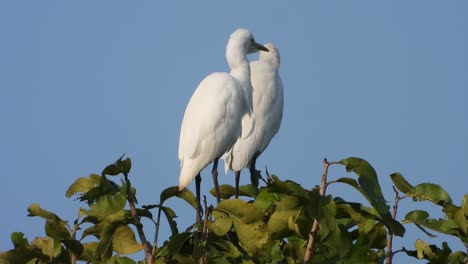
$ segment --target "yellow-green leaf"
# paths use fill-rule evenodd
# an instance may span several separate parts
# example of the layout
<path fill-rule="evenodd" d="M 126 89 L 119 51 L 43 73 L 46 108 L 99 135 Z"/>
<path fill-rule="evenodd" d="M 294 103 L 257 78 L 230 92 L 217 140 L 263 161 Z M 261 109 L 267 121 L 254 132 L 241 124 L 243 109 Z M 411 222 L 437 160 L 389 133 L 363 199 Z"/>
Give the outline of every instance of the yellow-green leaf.
<path fill-rule="evenodd" d="M 142 250 L 143 247 L 142 244 L 137 242 L 135 238 L 135 235 L 133 231 L 130 227 L 126 226 L 119 226 L 115 231 L 113 236 L 112 239 L 113 250 L 118 253 L 123 254 L 132 254 Z"/>

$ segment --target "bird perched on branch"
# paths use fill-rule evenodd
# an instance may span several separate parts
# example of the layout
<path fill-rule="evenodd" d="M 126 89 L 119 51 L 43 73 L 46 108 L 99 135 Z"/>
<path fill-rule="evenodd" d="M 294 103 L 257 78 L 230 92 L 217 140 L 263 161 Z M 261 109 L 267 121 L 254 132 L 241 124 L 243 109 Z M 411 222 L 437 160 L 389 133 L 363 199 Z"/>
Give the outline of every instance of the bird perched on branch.
<path fill-rule="evenodd" d="M 217 176 L 217 167 L 219 158 L 231 148 L 239 137 L 247 137 L 252 129 L 253 123 L 249 123 L 249 127 L 244 127 L 241 121 L 243 116 L 252 114 L 252 87 L 250 77 L 250 67 L 247 54 L 259 51 L 269 51 L 265 47 L 255 42 L 254 37 L 247 29 L 237 29 L 230 36 L 226 49 L 226 59 L 231 70 L 230 73 L 212 73 L 202 80 L 194 92 L 186 108 L 181 127 L 178 156 L 181 162 L 181 167 L 179 179 L 179 190 L 182 190 L 190 184 L 195 177 L 196 183 L 196 192 L 198 208 L 197 213 L 197 222 L 200 222 L 200 186 L 201 180 L 200 171 L 213 161 L 212 175 L 219 204 L 220 198 Z"/>
<path fill-rule="evenodd" d="M 271 42 L 264 45 L 270 52 L 260 52 L 259 59 L 250 63 L 251 71 L 251 80 L 253 88 L 253 116 L 244 116 L 242 121 L 243 125 L 243 129 L 251 129 L 248 127 L 253 127 L 252 132 L 241 132 L 250 134 L 247 137 L 239 138 L 232 149 L 224 156 L 226 174 L 229 169 L 235 171 L 236 191 L 236 199 L 239 194 L 239 185 L 240 173 L 242 169 L 248 167 L 250 171 L 251 179 L 255 192 L 258 192 L 258 180 L 260 176 L 259 172 L 255 169 L 256 160 L 269 144 L 272 138 L 278 133 L 282 120 L 284 99 L 283 94 L 283 86 L 281 78 L 278 71 L 280 64 L 280 55 L 278 50 Z M 252 126 L 253 122 L 256 125 Z"/>

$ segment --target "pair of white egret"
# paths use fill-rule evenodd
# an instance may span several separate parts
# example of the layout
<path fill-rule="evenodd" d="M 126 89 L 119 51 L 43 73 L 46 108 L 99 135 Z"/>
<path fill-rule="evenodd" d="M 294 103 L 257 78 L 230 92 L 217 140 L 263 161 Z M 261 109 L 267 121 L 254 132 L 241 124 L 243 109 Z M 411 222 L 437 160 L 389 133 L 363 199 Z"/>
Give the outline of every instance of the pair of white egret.
<path fill-rule="evenodd" d="M 201 181 L 200 172 L 213 161 L 212 175 L 216 192 L 217 202 L 220 203 L 220 197 L 217 176 L 218 159 L 223 158 L 225 162 L 226 174 L 229 169 L 235 172 L 236 180 L 236 198 L 238 197 L 240 172 L 243 168 L 249 167 L 251 175 L 251 181 L 256 191 L 258 187 L 258 173 L 255 168 L 256 159 L 265 149 L 280 127 L 283 113 L 283 85 L 278 72 L 280 61 L 279 53 L 273 44 L 269 43 L 264 46 L 256 43 L 251 33 L 245 29 L 238 29 L 231 34 L 226 49 L 226 57 L 231 73 L 213 73 L 203 79 L 193 94 L 186 108 L 181 127 L 178 156 L 181 162 L 181 168 L 179 180 L 179 189 L 182 190 L 195 179 L 198 208 L 197 213 L 197 222 L 200 222 L 200 185 Z M 247 54 L 260 51 L 259 60 L 248 63 Z"/>

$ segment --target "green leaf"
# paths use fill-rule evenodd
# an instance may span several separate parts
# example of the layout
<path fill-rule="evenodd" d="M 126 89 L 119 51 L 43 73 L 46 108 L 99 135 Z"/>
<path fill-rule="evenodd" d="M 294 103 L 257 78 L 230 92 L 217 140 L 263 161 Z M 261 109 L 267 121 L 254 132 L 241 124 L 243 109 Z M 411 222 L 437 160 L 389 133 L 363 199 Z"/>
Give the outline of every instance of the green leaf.
<path fill-rule="evenodd" d="M 72 239 L 63 239 L 62 242 L 67 248 L 69 250 L 74 254 L 77 256 L 79 256 L 83 253 L 84 249 L 84 247 L 79 241 Z"/>
<path fill-rule="evenodd" d="M 29 213 L 28 216 L 38 216 L 45 219 L 50 220 L 56 220 L 60 221 L 61 219 L 55 214 L 51 212 L 41 208 L 38 204 L 32 204 L 27 209 Z"/>
<path fill-rule="evenodd" d="M 310 198 L 309 191 L 301 187 L 301 185 L 295 182 L 291 181 L 284 181 L 284 182 L 277 179 L 269 184 L 266 188 L 270 192 L 285 194 L 300 198 L 302 200 L 309 200 Z"/>
<path fill-rule="evenodd" d="M 184 200 L 195 209 L 197 208 L 197 203 L 196 198 L 191 191 L 186 188 L 184 190 L 180 191 L 178 186 L 171 186 L 162 191 L 160 195 L 160 203 L 161 205 L 166 201 L 171 198 L 176 196 Z"/>
<path fill-rule="evenodd" d="M 233 186 L 226 184 L 222 184 L 224 185 L 219 185 L 220 197 L 222 199 L 230 199 L 230 198 L 235 196 L 235 189 Z M 216 192 L 215 188 L 213 188 L 210 190 L 210 194 L 212 194 L 215 198 L 216 196 Z"/>
<path fill-rule="evenodd" d="M 382 218 L 383 223 L 397 236 L 403 236 L 405 232 L 405 228 L 397 221 L 393 219 L 389 211 L 390 206 L 388 206 L 381 190 L 375 170 L 368 162 L 362 159 L 352 157 L 340 161 L 341 164 L 345 165 L 348 172 L 353 171 L 358 175 L 358 180 L 359 186 L 356 186 L 356 183 L 349 180 L 349 178 L 344 182 L 352 186 L 362 193 L 365 197 L 376 210 Z"/>
<path fill-rule="evenodd" d="M 13 232 L 11 235 L 11 240 L 14 246 L 14 248 L 28 247 L 29 245 L 29 244 L 28 240 L 24 237 L 24 233 L 20 232 Z"/>
<path fill-rule="evenodd" d="M 123 156 L 116 161 L 116 162 L 112 164 L 107 166 L 102 172 L 102 175 L 108 175 L 115 176 L 121 173 L 126 174 L 128 174 L 130 172 L 131 166 L 131 159 L 129 158 L 122 160 Z"/>
<path fill-rule="evenodd" d="M 97 217 L 98 219 L 102 219 L 109 215 L 113 214 L 124 209 L 127 201 L 127 197 L 126 192 L 127 187 L 125 184 L 120 188 L 120 192 L 113 194 L 109 194 L 101 196 L 94 204 L 90 206 L 90 210 L 86 210 L 85 212 L 87 215 Z"/>
<path fill-rule="evenodd" d="M 216 248 L 217 250 L 216 258 L 234 258 L 234 259 L 238 258 L 242 256 L 241 252 L 238 249 L 233 243 L 229 241 L 224 239 L 217 238 L 213 239 L 211 238 L 207 241 L 211 248 Z M 213 257 L 213 255 L 209 254 L 210 257 Z M 227 262 L 225 263 L 229 263 L 231 262 Z M 214 261 L 217 263 L 219 262 Z"/>
<path fill-rule="evenodd" d="M 232 220 L 229 217 L 229 215 L 221 211 L 216 211 L 216 210 L 212 212 L 212 217 L 214 217 L 214 221 L 210 222 L 208 222 L 208 226 L 209 230 L 218 236 L 224 236 L 231 228 L 233 224 Z"/>
<path fill-rule="evenodd" d="M 180 192 L 178 196 L 180 198 L 187 202 L 190 205 L 195 209 L 197 208 L 197 201 L 195 196 L 191 191 L 186 188 Z"/>
<path fill-rule="evenodd" d="M 82 261 L 91 262 L 91 261 L 96 259 L 95 257 L 95 253 L 96 251 L 98 246 L 98 242 L 89 242 L 83 244 L 83 252 L 80 256 L 79 254 L 77 259 Z"/>
<path fill-rule="evenodd" d="M 391 179 L 393 182 L 393 183 L 398 190 L 406 194 L 407 193 L 412 189 L 414 188 L 403 176 L 402 174 L 398 173 L 394 173 L 390 175 Z"/>
<path fill-rule="evenodd" d="M 286 195 L 270 192 L 265 188 L 261 188 L 256 198 L 253 202 L 253 203 L 257 208 L 263 212 L 264 212 L 269 208 L 273 205 L 272 204 L 280 200 L 281 196 L 282 197 Z"/>
<path fill-rule="evenodd" d="M 54 240 L 51 238 L 47 237 L 41 238 L 42 237 L 38 237 L 32 241 L 31 245 L 36 247 L 40 249 L 43 254 L 49 258 L 49 260 L 52 260 L 54 257 L 54 253 L 55 249 L 54 244 Z"/>
<path fill-rule="evenodd" d="M 428 217 L 429 219 L 429 213 L 425 212 L 427 211 L 419 210 L 415 210 L 406 214 L 405 219 L 406 221 L 415 222 L 423 222 L 427 220 Z"/>
<path fill-rule="evenodd" d="M 434 254 L 432 251 L 431 247 L 426 243 L 419 239 L 417 239 L 415 243 L 415 247 L 417 252 L 417 255 L 418 259 L 422 259 L 426 256 L 432 257 Z"/>
<path fill-rule="evenodd" d="M 177 226 L 177 222 L 173 219 L 177 217 L 175 213 L 171 208 L 167 207 L 161 206 L 161 209 L 162 211 L 165 215 L 167 219 L 169 226 L 170 226 L 172 235 L 175 235 L 179 233 Z"/>
<path fill-rule="evenodd" d="M 267 227 L 263 221 L 263 213 L 254 205 L 239 199 L 233 199 L 229 200 L 222 200 L 214 210 L 218 210 L 229 215 L 233 222 L 235 230 L 241 246 L 251 255 L 260 254 L 264 254 L 262 249 L 266 244 L 270 242 Z"/>
<path fill-rule="evenodd" d="M 45 227 L 46 235 L 52 238 L 60 240 L 61 239 L 71 239 L 71 233 L 66 222 L 61 220 L 57 220 L 53 219 L 55 220 L 46 220 Z"/>
<path fill-rule="evenodd" d="M 424 227 L 435 231 L 449 235 L 455 236 L 459 238 L 464 242 L 468 242 L 468 238 L 463 235 L 462 231 L 455 220 L 447 219 L 430 219 L 428 213 L 424 211 L 420 210 L 416 210 L 408 213 L 405 217 L 404 223 L 414 223 L 420 228 Z M 427 234 L 431 234 L 424 230 L 423 230 Z"/>
<path fill-rule="evenodd" d="M 122 160 L 120 164 L 121 168 L 123 174 L 128 174 L 130 172 L 131 168 L 132 165 L 131 160 L 132 159 L 128 158 L 124 160 Z"/>
<path fill-rule="evenodd" d="M 160 203 L 161 205 L 165 203 L 164 202 L 172 197 L 177 196 L 178 196 L 181 191 L 179 191 L 179 187 L 177 186 L 172 186 L 163 190 L 160 195 Z"/>
<path fill-rule="evenodd" d="M 430 201 L 436 204 L 441 205 L 446 202 L 451 203 L 452 201 L 448 193 L 442 188 L 438 185 L 430 183 L 423 183 L 417 185 L 411 190 L 407 193 L 408 196 L 413 197 L 414 202 L 415 201 L 421 201 L 425 200 Z"/>
<path fill-rule="evenodd" d="M 75 194 L 82 193 L 86 193 L 96 186 L 98 186 L 101 180 L 101 176 L 100 176 L 96 174 L 91 174 L 90 177 L 86 178 L 87 177 L 81 177 L 79 178 L 71 185 L 70 186 L 66 192 L 66 197 L 68 198 Z"/>
<path fill-rule="evenodd" d="M 137 242 L 135 238 L 135 235 L 133 231 L 130 227 L 126 226 L 119 226 L 115 231 L 115 232 L 112 237 L 112 242 L 113 250 L 118 253 L 121 254 L 132 254 L 137 252 L 143 249 L 143 248 L 142 244 Z"/>
<path fill-rule="evenodd" d="M 156 257 L 162 257 L 171 256 L 179 253 L 182 248 L 186 242 L 186 241 L 190 239 L 192 235 L 190 232 L 184 232 L 177 235 L 171 237 L 168 244 L 162 248 L 162 249 Z"/>
<path fill-rule="evenodd" d="M 285 196 L 279 201 L 275 203 L 275 209 L 268 221 L 267 225 L 268 231 L 273 239 L 281 238 L 289 236 L 290 230 L 290 219 L 291 216 L 291 223 L 295 223 L 296 219 L 299 215 L 301 211 L 303 206 L 300 201 L 297 197 L 289 196 Z"/>

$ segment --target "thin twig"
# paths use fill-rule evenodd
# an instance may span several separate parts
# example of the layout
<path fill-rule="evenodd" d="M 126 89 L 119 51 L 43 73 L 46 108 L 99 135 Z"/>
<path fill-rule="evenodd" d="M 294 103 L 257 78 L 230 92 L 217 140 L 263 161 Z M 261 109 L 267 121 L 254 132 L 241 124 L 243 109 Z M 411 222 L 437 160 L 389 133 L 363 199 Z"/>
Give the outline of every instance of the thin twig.
<path fill-rule="evenodd" d="M 319 223 L 317 219 L 314 219 L 313 225 L 309 234 L 309 237 L 307 246 L 303 262 L 305 264 L 309 263 L 311 259 L 313 256 L 313 250 L 315 242 L 315 240 L 319 227 Z M 326 191 L 327 183 L 327 177 L 329 165 L 332 164 L 327 161 L 327 159 L 324 159 L 323 164 L 324 162 L 324 166 L 323 173 L 321 179 L 321 183 L 320 192 L 321 200 L 324 196 Z"/>
<path fill-rule="evenodd" d="M 160 221 L 161 215 L 161 206 L 162 206 L 160 203 L 158 210 L 157 221 L 155 223 L 155 231 L 154 246 L 157 247 L 157 243 L 159 234 Z"/>
<path fill-rule="evenodd" d="M 75 240 L 76 240 L 76 233 L 79 227 L 78 223 L 78 219 L 77 218 L 74 222 L 73 229 L 71 231 L 72 239 Z M 70 262 L 71 264 L 75 264 L 76 262 L 77 256 L 70 250 L 69 249 L 70 253 Z"/>
<path fill-rule="evenodd" d="M 391 264 L 392 262 L 393 255 L 392 250 L 393 232 L 389 229 L 388 228 L 387 247 L 387 251 L 385 263 L 387 264 Z M 392 214 L 392 218 L 395 219 L 396 217 L 398 206 L 399 201 L 402 199 L 399 195 L 399 193 L 395 187 L 396 186 L 392 186 L 395 193 L 394 203 L 393 208 Z"/>
<path fill-rule="evenodd" d="M 136 209 L 135 203 L 136 199 L 134 195 L 131 190 L 131 184 L 128 178 L 128 174 L 124 174 L 126 185 L 127 183 L 127 200 L 128 200 L 131 213 L 134 219 L 138 234 L 143 245 L 144 250 L 147 263 L 149 264 L 153 264 L 154 263 L 154 259 L 152 251 L 152 248 L 150 244 L 147 240 L 143 230 L 141 222 Z"/>

